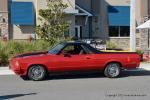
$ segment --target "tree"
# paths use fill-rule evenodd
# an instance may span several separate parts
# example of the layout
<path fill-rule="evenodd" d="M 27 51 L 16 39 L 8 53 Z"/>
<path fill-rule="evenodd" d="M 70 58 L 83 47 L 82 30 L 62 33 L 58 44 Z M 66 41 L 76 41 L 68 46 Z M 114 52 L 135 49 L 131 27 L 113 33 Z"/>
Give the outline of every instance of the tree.
<path fill-rule="evenodd" d="M 64 9 L 66 9 L 68 7 L 67 4 L 62 3 L 62 1 L 58 0 L 54 1 L 56 0 L 49 1 L 51 0 L 49 0 L 48 3 L 47 9 L 40 9 L 39 12 L 40 17 L 39 20 L 41 21 L 41 25 L 39 25 L 36 27 L 36 31 L 38 35 L 40 38 L 52 43 L 59 39 L 65 39 L 64 33 L 68 31 L 69 29 L 70 24 L 69 23 L 66 19 L 65 21 L 66 12 L 65 14 Z"/>

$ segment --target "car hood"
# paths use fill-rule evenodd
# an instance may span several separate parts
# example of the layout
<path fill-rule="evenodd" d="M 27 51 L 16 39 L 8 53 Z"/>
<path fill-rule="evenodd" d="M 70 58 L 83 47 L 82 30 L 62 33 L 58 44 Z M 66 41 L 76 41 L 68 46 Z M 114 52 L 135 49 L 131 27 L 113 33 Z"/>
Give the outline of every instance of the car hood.
<path fill-rule="evenodd" d="M 46 51 L 42 52 L 33 52 L 21 54 L 14 57 L 15 58 L 19 58 L 31 56 L 35 56 L 45 54 L 49 53 L 47 52 L 49 51 Z"/>

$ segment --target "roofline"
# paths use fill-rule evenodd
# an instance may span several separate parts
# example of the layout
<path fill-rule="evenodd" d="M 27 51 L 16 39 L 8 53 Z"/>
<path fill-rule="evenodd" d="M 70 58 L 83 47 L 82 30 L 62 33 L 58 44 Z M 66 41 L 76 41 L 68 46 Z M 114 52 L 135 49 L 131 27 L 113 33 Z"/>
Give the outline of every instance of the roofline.
<path fill-rule="evenodd" d="M 82 8 L 78 5 L 76 3 L 75 7 L 82 11 L 88 16 L 90 17 L 93 16 L 91 13 L 86 10 Z M 80 13 L 76 13 L 78 14 L 74 14 L 76 15 L 80 15 Z M 81 13 L 81 15 L 82 15 L 82 14 Z"/>

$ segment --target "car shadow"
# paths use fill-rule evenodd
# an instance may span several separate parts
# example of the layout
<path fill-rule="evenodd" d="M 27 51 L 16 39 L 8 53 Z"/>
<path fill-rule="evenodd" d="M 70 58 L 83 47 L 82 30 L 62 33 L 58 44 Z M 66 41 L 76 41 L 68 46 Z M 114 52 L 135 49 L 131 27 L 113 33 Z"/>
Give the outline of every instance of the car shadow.
<path fill-rule="evenodd" d="M 121 76 L 120 74 L 120 78 L 124 77 L 128 77 L 141 76 L 150 76 L 150 71 L 145 70 L 143 69 L 139 69 L 141 70 L 138 70 L 134 71 L 136 70 L 132 71 L 133 70 L 129 71 L 131 70 L 127 71 L 122 71 Z"/>
<path fill-rule="evenodd" d="M 68 79 L 79 79 L 94 78 L 106 78 L 103 73 L 104 72 L 89 72 L 85 73 L 77 73 L 73 74 L 67 73 L 69 74 L 54 75 L 49 75 L 47 79 L 45 80 L 53 80 Z M 138 76 L 136 77 L 141 76 L 150 76 L 150 71 L 149 71 L 142 69 L 140 70 L 132 70 L 122 71 L 120 76 L 118 78 L 131 77 Z"/>
<path fill-rule="evenodd" d="M 30 93 L 26 94 L 16 94 L 8 95 L 4 95 L 0 96 L 0 100 L 1 100 L 14 99 L 18 97 L 20 97 L 30 95 L 36 95 L 38 93 Z"/>
<path fill-rule="evenodd" d="M 50 74 L 49 77 L 48 75 L 44 81 L 53 80 L 57 80 L 72 79 L 81 79 L 96 78 L 106 78 L 103 73 L 103 72 L 96 71 L 92 72 L 94 71 L 90 72 L 92 71 L 89 71 L 85 72 L 73 72 L 59 73 Z M 130 77 L 139 76 L 150 76 L 150 71 L 144 70 L 145 69 L 141 69 L 139 70 L 132 70 L 122 71 L 120 76 L 118 78 Z M 26 78 L 22 77 L 24 81 L 25 80 L 28 81 L 28 78 L 24 77 Z"/>
<path fill-rule="evenodd" d="M 54 80 L 67 79 L 78 79 L 91 78 L 104 78 L 105 77 L 103 73 L 101 72 L 88 72 L 84 73 L 71 73 L 59 74 L 55 75 L 57 74 L 49 75 L 46 80 Z"/>

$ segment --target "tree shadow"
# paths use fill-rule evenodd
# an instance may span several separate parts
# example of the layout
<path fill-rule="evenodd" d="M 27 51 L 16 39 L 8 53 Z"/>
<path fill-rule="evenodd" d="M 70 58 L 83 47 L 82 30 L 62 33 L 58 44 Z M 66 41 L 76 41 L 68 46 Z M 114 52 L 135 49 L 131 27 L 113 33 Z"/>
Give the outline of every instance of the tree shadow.
<path fill-rule="evenodd" d="M 6 95 L 0 96 L 0 100 L 1 100 L 14 99 L 15 98 L 24 96 L 31 95 L 36 95 L 38 93 L 29 93 L 27 94 L 18 94 Z"/>

